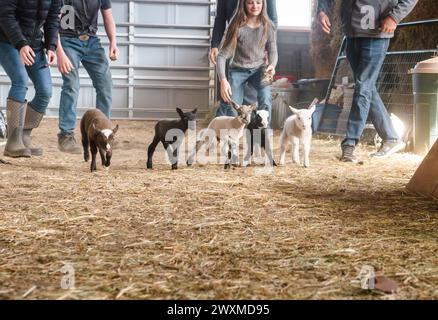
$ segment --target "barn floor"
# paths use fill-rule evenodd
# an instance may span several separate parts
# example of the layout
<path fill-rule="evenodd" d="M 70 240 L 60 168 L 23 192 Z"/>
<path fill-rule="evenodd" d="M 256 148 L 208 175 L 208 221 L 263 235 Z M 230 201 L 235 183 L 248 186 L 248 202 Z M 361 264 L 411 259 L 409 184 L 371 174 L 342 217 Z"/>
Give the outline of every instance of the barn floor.
<path fill-rule="evenodd" d="M 338 141 L 314 140 L 311 158 L 312 166 L 307 169 L 293 165 L 275 168 L 273 173 L 264 176 L 259 167 L 239 168 L 225 173 L 221 165 L 198 166 L 171 171 L 164 161 L 164 149 L 158 148 L 153 172 L 145 170 L 146 148 L 152 137 L 153 122 L 119 121 L 120 129 L 110 171 L 102 170 L 98 162 L 98 173 L 90 174 L 80 155 L 67 155 L 59 152 L 56 145 L 57 120 L 45 119 L 34 140 L 45 147 L 45 154 L 42 158 L 22 159 L 7 159 L 12 165 L 0 165 L 0 299 L 317 299 L 438 299 L 438 206 L 436 202 L 405 195 L 404 187 L 418 166 L 420 159 L 410 154 L 399 154 L 387 160 L 366 160 L 364 165 L 343 164 L 338 161 L 339 151 Z M 399 284 L 398 293 L 389 295 L 361 290 L 357 277 L 364 265 L 374 266 L 377 275 L 385 275 Z M 358 153 L 364 157 L 373 150 L 362 146 Z M 65 290 L 66 286 L 74 279 L 74 289 Z"/>

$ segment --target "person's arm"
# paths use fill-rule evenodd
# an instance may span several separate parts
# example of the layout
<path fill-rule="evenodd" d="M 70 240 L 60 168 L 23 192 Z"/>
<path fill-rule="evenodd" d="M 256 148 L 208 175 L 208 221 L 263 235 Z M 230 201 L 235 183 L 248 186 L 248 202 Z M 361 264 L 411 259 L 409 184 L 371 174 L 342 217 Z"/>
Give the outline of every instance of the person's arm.
<path fill-rule="evenodd" d="M 393 18 L 397 24 L 401 22 L 414 8 L 419 0 L 399 0 L 397 5 L 390 11 L 389 16 Z"/>
<path fill-rule="evenodd" d="M 276 28 L 278 27 L 278 18 L 276 4 L 276 0 L 268 0 L 267 3 L 267 12 L 270 19 L 273 23 Z"/>
<path fill-rule="evenodd" d="M 413 10 L 418 1 L 419 0 L 399 0 L 397 5 L 390 11 L 386 17 L 383 17 L 380 28 L 381 32 L 386 33 L 394 33 L 395 29 L 396 29 L 398 24 Z"/>
<path fill-rule="evenodd" d="M 224 48 L 222 47 L 219 52 L 217 59 L 217 71 L 219 80 L 221 84 L 220 89 L 221 87 L 221 96 L 223 100 L 228 104 L 231 100 L 232 93 L 230 84 L 229 83 L 226 76 L 226 64 L 227 60 L 231 58 L 233 54 L 233 50 L 230 48 Z"/>
<path fill-rule="evenodd" d="M 329 13 L 332 6 L 335 0 L 318 0 L 317 11 L 318 15 L 321 12 L 325 12 L 323 13 L 328 14 Z"/>
<path fill-rule="evenodd" d="M 217 3 L 217 7 L 215 20 L 213 28 L 211 44 L 211 48 L 218 48 L 223 38 L 226 26 L 226 0 L 218 0 Z"/>
<path fill-rule="evenodd" d="M 45 45 L 46 49 L 55 52 L 57 46 L 58 40 L 58 36 L 60 24 L 60 13 L 62 1 L 60 0 L 53 0 L 44 25 L 44 33 Z"/>
<path fill-rule="evenodd" d="M 53 65 L 56 60 L 56 51 L 58 40 L 59 35 L 60 19 L 60 13 L 62 1 L 60 0 L 54 0 L 51 4 L 44 26 L 44 33 L 45 45 L 47 52 L 48 64 Z"/>
<path fill-rule="evenodd" d="M 58 33 L 58 39 L 56 51 L 58 67 L 58 70 L 63 74 L 69 74 L 74 68 L 70 60 L 66 54 L 64 50 L 60 39 L 60 35 Z"/>
<path fill-rule="evenodd" d="M 105 30 L 110 43 L 109 48 L 109 56 L 112 61 L 117 60 L 119 53 L 118 46 L 117 48 L 116 31 L 116 27 L 112 13 L 111 7 L 107 9 L 102 9 L 102 13 L 104 24 Z"/>
<path fill-rule="evenodd" d="M 334 0 L 318 0 L 317 13 L 320 26 L 325 33 L 330 34 L 331 30 L 331 24 L 330 19 L 328 16 L 329 11 L 330 13 L 330 8 L 331 8 L 334 2 Z"/>
<path fill-rule="evenodd" d="M 276 30 L 275 30 L 271 28 L 270 27 L 268 40 L 266 44 L 266 49 L 268 53 L 268 60 L 270 64 L 269 65 L 267 69 L 267 71 L 271 71 L 271 72 L 275 73 L 275 68 L 278 62 L 278 51 L 277 47 Z"/>
<path fill-rule="evenodd" d="M 29 45 L 29 43 L 24 35 L 16 17 L 17 0 L 3 0 L 0 6 L 0 27 L 6 35 L 9 41 L 13 46 L 19 50 L 23 47 Z"/>

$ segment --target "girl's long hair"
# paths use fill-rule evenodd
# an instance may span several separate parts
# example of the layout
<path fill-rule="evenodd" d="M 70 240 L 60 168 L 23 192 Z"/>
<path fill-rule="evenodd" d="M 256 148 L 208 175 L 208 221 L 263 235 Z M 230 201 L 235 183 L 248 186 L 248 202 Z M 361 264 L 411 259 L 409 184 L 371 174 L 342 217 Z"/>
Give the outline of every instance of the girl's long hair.
<path fill-rule="evenodd" d="M 228 29 L 222 48 L 232 48 L 233 51 L 236 48 L 239 29 L 245 25 L 248 20 L 248 16 L 246 12 L 246 5 L 245 7 L 246 0 L 239 0 L 238 8 L 228 27 Z M 266 43 L 268 36 L 269 28 L 273 28 L 273 25 L 267 14 L 267 9 L 266 0 L 263 0 L 263 6 L 261 14 L 257 17 L 259 21 L 263 27 L 263 36 L 260 42 L 260 47 L 263 47 Z"/>

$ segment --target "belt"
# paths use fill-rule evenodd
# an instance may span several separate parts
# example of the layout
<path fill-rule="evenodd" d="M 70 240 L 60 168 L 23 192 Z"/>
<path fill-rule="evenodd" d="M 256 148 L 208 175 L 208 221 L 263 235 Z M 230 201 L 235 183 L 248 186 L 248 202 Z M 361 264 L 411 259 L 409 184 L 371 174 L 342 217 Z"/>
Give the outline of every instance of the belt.
<path fill-rule="evenodd" d="M 78 38 L 82 41 L 88 41 L 90 37 L 88 34 L 81 34 L 83 35 L 79 35 Z"/>

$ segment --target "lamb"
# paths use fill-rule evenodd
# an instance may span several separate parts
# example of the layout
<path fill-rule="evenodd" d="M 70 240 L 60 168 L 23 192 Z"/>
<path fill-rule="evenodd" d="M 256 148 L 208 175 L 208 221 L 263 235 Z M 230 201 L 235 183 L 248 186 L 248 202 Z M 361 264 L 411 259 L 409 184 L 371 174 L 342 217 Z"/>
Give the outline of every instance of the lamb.
<path fill-rule="evenodd" d="M 152 170 L 153 164 L 153 155 L 159 142 L 161 142 L 168 153 L 168 156 L 172 166 L 172 170 L 176 170 L 178 167 L 178 157 L 181 143 L 185 133 L 189 127 L 189 124 L 195 124 L 197 111 L 196 107 L 193 111 L 184 113 L 180 108 L 175 108 L 180 117 L 180 120 L 162 120 L 158 122 L 155 127 L 155 136 L 148 148 L 147 168 Z M 168 141 L 166 135 L 171 135 L 172 140 Z"/>
<path fill-rule="evenodd" d="M 112 146 L 114 142 L 115 135 L 119 128 L 118 124 L 113 128 L 110 120 L 98 109 L 89 109 L 84 115 L 81 120 L 80 127 L 81 128 L 82 142 L 85 162 L 88 162 L 90 157 L 89 152 L 90 147 L 92 159 L 90 169 L 91 172 L 96 171 L 96 155 L 98 150 L 101 156 L 102 166 L 109 168 L 112 155 Z"/>
<path fill-rule="evenodd" d="M 304 153 L 304 167 L 310 167 L 310 162 L 309 158 L 312 135 L 312 115 L 315 111 L 318 100 L 314 99 L 308 109 L 303 109 L 299 110 L 289 106 L 290 110 L 294 114 L 285 120 L 284 127 L 280 139 L 281 148 L 280 155 L 280 165 L 285 165 L 285 155 L 288 141 L 292 142 L 293 156 L 293 163 L 300 164 L 299 148 L 300 144 L 303 145 Z"/>
<path fill-rule="evenodd" d="M 246 156 L 244 160 L 244 165 L 248 164 L 254 152 L 254 148 L 256 144 L 261 146 L 261 148 L 265 150 L 266 155 L 268 158 L 270 165 L 277 166 L 276 162 L 273 160 L 272 151 L 272 147 L 270 144 L 270 138 L 266 135 L 269 123 L 269 112 L 266 110 L 258 110 L 247 127 L 247 141 L 248 147 Z M 258 139 L 254 139 L 255 130 L 260 130 L 260 142 Z"/>
<path fill-rule="evenodd" d="M 225 162 L 224 169 L 230 169 L 231 165 L 236 166 L 238 165 L 236 150 L 240 139 L 243 135 L 244 129 L 250 122 L 251 118 L 251 114 L 256 108 L 256 104 L 250 105 L 240 105 L 231 100 L 231 106 L 237 111 L 237 115 L 235 117 L 227 116 L 222 116 L 214 118 L 209 124 L 207 130 L 208 131 L 214 132 L 217 141 L 223 143 L 222 153 L 227 157 Z M 194 151 L 190 156 L 187 162 L 188 165 L 192 165 L 194 156 L 205 143 L 205 135 L 196 143 L 196 147 Z M 211 147 L 213 141 L 209 141 L 207 148 Z"/>

